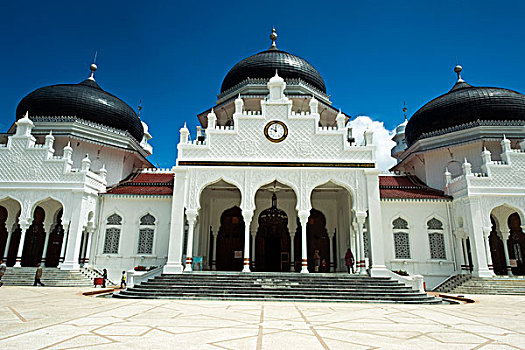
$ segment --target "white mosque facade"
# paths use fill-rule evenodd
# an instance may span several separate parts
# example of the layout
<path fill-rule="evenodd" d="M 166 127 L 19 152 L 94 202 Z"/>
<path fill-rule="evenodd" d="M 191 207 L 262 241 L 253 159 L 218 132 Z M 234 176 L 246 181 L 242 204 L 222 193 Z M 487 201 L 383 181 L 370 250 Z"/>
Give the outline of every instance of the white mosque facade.
<path fill-rule="evenodd" d="M 257 272 L 261 271 L 311 273 L 322 272 L 346 273 L 345 255 L 349 247 L 356 259 L 356 274 L 391 277 L 420 289 L 424 281 L 428 289 L 459 273 L 482 277 L 525 273 L 525 96 L 512 90 L 469 86 L 460 76 L 461 67 L 456 67 L 457 82 L 450 91 L 429 102 L 396 129 L 392 155 L 398 162 L 387 175 L 378 169 L 372 130 L 366 130 L 358 143 L 349 122 L 351 118 L 333 107 L 321 76 L 307 61 L 276 48 L 274 32 L 271 48 L 238 62 L 225 77 L 216 105 L 199 115 L 200 125 L 193 134 L 184 126 L 180 131 L 177 162 L 171 169 L 156 169 L 146 158 L 153 153 L 147 126 L 127 104 L 100 88 L 93 75 L 79 84 L 54 85 L 35 90 L 19 102 L 15 123 L 0 139 L 0 251 L 10 267 L 34 266 L 38 263 L 62 269 L 106 268 L 114 280 L 123 272 L 142 266 L 168 274 L 191 273 L 196 270 Z"/>

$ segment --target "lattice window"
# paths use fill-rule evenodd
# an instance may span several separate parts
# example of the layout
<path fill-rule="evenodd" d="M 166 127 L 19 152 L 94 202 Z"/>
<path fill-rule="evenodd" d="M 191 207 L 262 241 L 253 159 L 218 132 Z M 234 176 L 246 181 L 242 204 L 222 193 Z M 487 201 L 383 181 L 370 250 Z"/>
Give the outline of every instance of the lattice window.
<path fill-rule="evenodd" d="M 395 232 L 394 234 L 394 238 L 395 258 L 398 259 L 410 259 L 411 256 L 410 253 L 409 234 L 406 232 Z"/>
<path fill-rule="evenodd" d="M 141 228 L 139 231 L 138 252 L 138 254 L 152 254 L 153 247 L 154 229 L 148 228 Z"/>
<path fill-rule="evenodd" d="M 140 220 L 140 225 L 147 225 L 151 226 L 155 225 L 155 217 L 150 214 L 145 214 Z"/>
<path fill-rule="evenodd" d="M 112 215 L 108 217 L 107 221 L 107 225 L 121 225 L 122 223 L 122 217 L 121 217 L 117 214 L 112 214 Z"/>
<path fill-rule="evenodd" d="M 393 223 L 393 229 L 408 229 L 408 222 L 405 220 L 401 218 L 396 218 L 398 219 L 393 220 L 392 225 Z"/>
<path fill-rule="evenodd" d="M 107 228 L 106 231 L 105 241 L 104 243 L 103 254 L 118 254 L 119 243 L 120 235 L 120 228 Z"/>
<path fill-rule="evenodd" d="M 435 218 L 433 218 L 427 222 L 427 228 L 430 230 L 443 230 L 443 223 L 439 220 Z"/>
<path fill-rule="evenodd" d="M 430 246 L 431 259 L 446 259 L 445 245 L 444 240 L 444 234 L 438 232 L 428 233 Z"/>

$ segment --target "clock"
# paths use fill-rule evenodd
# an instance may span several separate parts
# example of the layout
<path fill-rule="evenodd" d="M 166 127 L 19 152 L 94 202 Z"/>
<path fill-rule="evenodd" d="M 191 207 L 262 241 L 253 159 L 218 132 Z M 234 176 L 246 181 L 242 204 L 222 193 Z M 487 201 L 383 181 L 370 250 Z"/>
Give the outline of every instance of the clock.
<path fill-rule="evenodd" d="M 280 121 L 271 121 L 266 124 L 266 125 L 264 129 L 264 133 L 266 137 L 269 141 L 277 143 L 282 141 L 286 138 L 288 134 L 288 130 L 287 125 Z"/>

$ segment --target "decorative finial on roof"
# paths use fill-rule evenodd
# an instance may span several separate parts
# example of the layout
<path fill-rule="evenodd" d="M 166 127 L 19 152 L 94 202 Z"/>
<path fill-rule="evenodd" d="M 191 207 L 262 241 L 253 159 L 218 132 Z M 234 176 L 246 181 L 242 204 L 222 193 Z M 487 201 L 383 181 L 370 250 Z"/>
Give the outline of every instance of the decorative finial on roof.
<path fill-rule="evenodd" d="M 407 113 L 408 109 L 406 107 L 405 101 L 403 101 L 403 109 L 402 109 L 404 114 L 404 118 L 406 122 L 407 120 Z"/>
<path fill-rule="evenodd" d="M 460 74 L 462 70 L 462 66 L 460 66 L 459 64 L 455 66 L 454 71 L 455 72 L 457 73 L 458 78 L 457 82 L 464 82 L 464 80 L 462 79 Z"/>
<path fill-rule="evenodd" d="M 97 69 L 98 68 L 96 64 L 96 60 L 98 52 L 95 52 L 95 53 L 94 57 L 93 62 L 90 66 L 91 74 L 89 78 L 89 79 L 94 80 L 94 73 Z"/>
<path fill-rule="evenodd" d="M 139 100 L 139 104 L 137 108 L 138 110 L 138 116 L 140 119 L 140 116 L 142 108 L 142 100 Z"/>
<path fill-rule="evenodd" d="M 274 27 L 272 30 L 272 33 L 270 35 L 270 39 L 272 40 L 272 44 L 270 48 L 271 49 L 277 49 L 275 41 L 276 41 L 277 37 L 276 31 Z"/>

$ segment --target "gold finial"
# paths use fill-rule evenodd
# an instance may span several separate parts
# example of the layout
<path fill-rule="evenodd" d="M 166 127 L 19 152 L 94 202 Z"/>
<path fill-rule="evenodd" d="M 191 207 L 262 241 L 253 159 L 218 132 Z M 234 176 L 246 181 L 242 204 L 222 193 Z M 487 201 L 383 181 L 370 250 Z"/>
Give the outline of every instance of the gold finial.
<path fill-rule="evenodd" d="M 140 116 L 142 108 L 142 100 L 139 100 L 139 104 L 137 108 L 138 110 L 138 116 L 140 119 Z"/>
<path fill-rule="evenodd" d="M 272 33 L 270 35 L 270 39 L 272 40 L 272 44 L 270 48 L 271 49 L 277 49 L 275 41 L 276 41 L 277 37 L 276 31 L 274 27 L 272 30 Z"/>
<path fill-rule="evenodd" d="M 402 110 L 403 110 L 405 121 L 407 120 L 407 113 L 408 109 L 406 108 L 405 101 L 403 101 L 403 106 L 404 106 Z"/>

